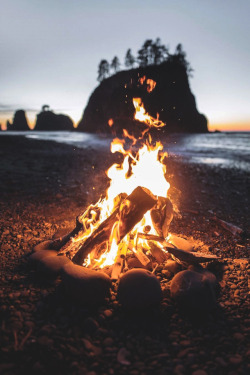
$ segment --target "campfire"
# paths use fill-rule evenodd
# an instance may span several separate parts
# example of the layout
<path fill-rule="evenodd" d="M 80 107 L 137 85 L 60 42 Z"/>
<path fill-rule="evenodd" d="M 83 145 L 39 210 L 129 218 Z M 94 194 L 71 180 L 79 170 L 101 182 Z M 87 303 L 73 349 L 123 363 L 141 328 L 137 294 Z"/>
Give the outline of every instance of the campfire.
<path fill-rule="evenodd" d="M 159 120 L 159 115 L 155 119 L 147 113 L 140 98 L 134 98 L 135 119 L 146 124 L 141 136 L 136 139 L 124 129 L 122 139 L 116 138 L 111 142 L 111 153 L 119 152 L 122 157 L 122 162 L 112 165 L 106 172 L 110 182 L 104 198 L 100 198 L 98 202 L 89 206 L 76 220 L 76 226 L 73 231 L 61 238 L 49 242 L 49 250 L 56 250 L 58 256 L 65 256 L 78 266 L 97 272 L 105 272 L 114 281 L 118 280 L 134 265 L 154 273 L 159 264 L 163 264 L 170 258 L 184 265 L 206 262 L 214 259 L 217 257 L 200 253 L 187 251 L 176 246 L 175 237 L 168 232 L 174 213 L 174 207 L 168 196 L 169 184 L 166 178 L 166 163 L 167 153 L 163 151 L 163 146 L 161 142 L 153 140 L 150 134 L 150 128 L 159 128 L 166 125 Z M 146 83 L 146 87 L 149 94 L 157 84 L 152 80 L 143 77 L 139 79 L 142 84 Z M 112 127 L 115 123 L 111 118 L 107 124 Z"/>

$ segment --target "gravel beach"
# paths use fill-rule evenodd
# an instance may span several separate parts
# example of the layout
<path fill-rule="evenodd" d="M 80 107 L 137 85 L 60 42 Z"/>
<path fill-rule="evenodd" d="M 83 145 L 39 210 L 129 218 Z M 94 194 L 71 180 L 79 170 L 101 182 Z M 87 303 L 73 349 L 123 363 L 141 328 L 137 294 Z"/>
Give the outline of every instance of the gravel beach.
<path fill-rule="evenodd" d="M 248 281 L 249 269 L 249 177 L 244 171 L 184 163 L 171 157 L 167 162 L 167 176 L 171 185 L 170 198 L 179 208 L 179 215 L 175 215 L 169 231 L 193 242 L 199 247 L 222 258 L 219 262 L 207 266 L 216 276 L 220 284 L 220 293 L 217 308 L 210 313 L 188 314 L 180 310 L 171 299 L 169 290 L 171 279 L 160 265 L 155 273 L 163 288 L 164 298 L 159 308 L 138 313 L 129 313 L 121 308 L 116 298 L 116 288 L 112 288 L 111 297 L 101 308 L 90 310 L 86 307 L 72 304 L 63 293 L 60 277 L 53 282 L 38 277 L 29 264 L 28 257 L 37 243 L 65 234 L 74 227 L 76 217 L 91 203 L 95 203 L 105 191 L 108 181 L 104 171 L 114 162 L 116 156 L 92 148 L 82 149 L 53 142 L 28 139 L 16 136 L 0 136 L 0 234 L 1 238 L 0 293 L 0 374 L 57 374 L 106 375 L 127 374 L 138 375 L 149 374 L 234 375 L 250 373 Z M 235 236 L 223 228 L 213 219 L 215 215 L 219 218 L 240 227 L 244 233 Z"/>

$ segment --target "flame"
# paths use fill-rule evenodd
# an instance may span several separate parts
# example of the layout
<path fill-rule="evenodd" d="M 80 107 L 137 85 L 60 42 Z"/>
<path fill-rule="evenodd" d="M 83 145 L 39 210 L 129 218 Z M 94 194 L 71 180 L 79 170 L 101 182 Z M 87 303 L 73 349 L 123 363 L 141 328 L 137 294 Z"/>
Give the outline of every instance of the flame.
<path fill-rule="evenodd" d="M 115 138 L 110 145 L 110 149 L 112 153 L 119 152 L 122 156 L 122 162 L 113 164 L 106 172 L 110 181 L 105 198 L 101 199 L 94 205 L 90 205 L 82 215 L 80 219 L 83 224 L 83 230 L 72 242 L 82 241 L 89 237 L 93 231 L 119 207 L 121 212 L 121 205 L 127 205 L 129 201 L 123 199 L 139 186 L 147 188 L 156 196 L 160 196 L 167 197 L 167 193 L 170 186 L 165 177 L 166 171 L 166 167 L 162 160 L 168 155 L 163 150 L 163 145 L 159 142 L 153 142 L 151 137 L 148 132 L 151 127 L 162 128 L 165 124 L 158 119 L 154 118 L 147 113 L 140 98 L 134 98 L 133 101 L 135 108 L 135 119 L 143 122 L 148 126 L 138 139 L 128 133 L 126 129 L 123 130 L 123 139 Z M 154 229 L 149 210 L 138 224 L 120 241 L 119 230 L 119 221 L 122 218 L 117 219 L 112 229 L 110 237 L 101 247 L 91 252 L 85 260 L 84 267 L 101 268 L 114 264 L 119 257 L 124 255 L 128 251 L 136 253 L 142 252 L 141 248 L 148 249 L 147 241 L 137 236 L 147 226 L 151 234 L 157 234 Z M 148 92 L 152 91 L 156 84 L 153 80 L 149 79 L 146 81 L 149 86 Z M 138 149 L 138 140 L 144 139 L 142 146 Z M 147 258 L 144 253 L 140 255 L 144 260 L 147 264 Z M 108 122 L 109 126 L 113 126 L 113 121 L 111 118 Z M 147 77 L 142 77 L 140 82 L 144 83 Z M 128 144 L 133 144 L 129 148 Z"/>
<path fill-rule="evenodd" d="M 149 93 L 153 91 L 156 85 L 156 82 L 151 79 L 147 79 L 147 90 Z"/>
<path fill-rule="evenodd" d="M 111 118 L 108 120 L 108 124 L 111 128 L 113 126 L 114 122 L 112 118 Z"/>
<path fill-rule="evenodd" d="M 143 104 L 141 98 L 133 98 L 133 103 L 136 111 L 135 115 L 135 119 L 141 121 L 139 122 L 143 122 L 150 127 L 154 127 L 159 128 L 165 126 L 165 125 L 166 124 L 159 120 L 159 116 L 157 113 L 157 117 L 156 119 L 148 114 L 145 109 Z"/>

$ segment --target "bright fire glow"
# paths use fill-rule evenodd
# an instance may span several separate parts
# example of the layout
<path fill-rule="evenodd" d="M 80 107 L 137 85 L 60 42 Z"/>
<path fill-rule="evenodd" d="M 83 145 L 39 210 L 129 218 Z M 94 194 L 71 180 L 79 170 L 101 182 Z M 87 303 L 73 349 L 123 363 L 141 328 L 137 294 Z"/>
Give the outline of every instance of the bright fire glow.
<path fill-rule="evenodd" d="M 146 138 L 142 146 L 138 149 L 137 140 L 124 129 L 123 133 L 124 139 L 115 138 L 111 144 L 111 153 L 119 152 L 123 156 L 123 160 L 121 164 L 113 164 L 106 173 L 110 180 L 110 184 L 105 197 L 94 205 L 89 206 L 81 217 L 84 226 L 84 230 L 73 242 L 85 240 L 104 220 L 108 218 L 124 198 L 124 194 L 128 195 L 139 186 L 147 188 L 156 196 L 167 197 L 167 193 L 170 186 L 165 177 L 166 171 L 166 167 L 163 160 L 167 154 L 163 152 L 163 145 L 159 142 L 153 143 L 151 137 L 148 132 L 149 128 L 146 128 L 139 139 Z M 94 268 L 102 268 L 106 266 L 114 264 L 118 256 L 129 249 L 133 252 L 139 251 L 145 241 L 141 238 L 137 240 L 137 233 L 142 232 L 146 225 L 150 226 L 150 234 L 157 234 L 154 229 L 151 219 L 149 210 L 138 224 L 119 242 L 118 230 L 119 224 L 117 220 L 112 229 L 110 237 L 101 251 L 101 255 L 93 250 L 85 261 L 84 265 Z M 135 114 L 135 119 L 142 121 L 149 127 L 161 127 L 165 125 L 159 119 L 155 119 L 147 114 L 140 98 L 133 99 L 136 111 Z M 155 86 L 154 81 L 149 80 L 148 84 L 152 90 Z M 128 143 L 133 144 L 128 149 Z M 142 84 L 146 78 L 142 77 Z M 147 248 L 146 244 L 143 248 Z M 111 120 L 108 124 L 111 125 Z"/>
<path fill-rule="evenodd" d="M 166 124 L 159 120 L 159 116 L 157 113 L 157 118 L 155 118 L 149 115 L 146 111 L 142 102 L 141 98 L 134 98 L 133 101 L 134 106 L 136 110 L 135 117 L 135 119 L 139 121 L 144 123 L 150 127 L 154 127 L 159 128 L 165 126 L 165 125 Z"/>

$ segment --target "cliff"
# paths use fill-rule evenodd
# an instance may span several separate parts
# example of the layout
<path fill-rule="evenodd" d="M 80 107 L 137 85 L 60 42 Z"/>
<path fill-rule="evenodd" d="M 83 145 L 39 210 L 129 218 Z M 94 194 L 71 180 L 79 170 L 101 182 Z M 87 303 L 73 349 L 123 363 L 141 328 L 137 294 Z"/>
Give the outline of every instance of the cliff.
<path fill-rule="evenodd" d="M 12 131 L 26 131 L 30 130 L 30 129 L 27 122 L 26 115 L 24 110 L 17 110 L 14 115 L 13 121 L 12 125 L 8 120 L 7 125 L 7 130 Z"/>
<path fill-rule="evenodd" d="M 41 131 L 70 131 L 74 130 L 73 123 L 73 121 L 69 118 L 71 117 L 61 114 L 56 114 L 49 110 L 48 110 L 40 112 L 37 116 L 37 118 L 34 130 Z"/>
<path fill-rule="evenodd" d="M 169 62 L 165 62 L 159 65 L 154 65 L 143 68 L 132 69 L 127 71 L 122 71 L 102 81 L 92 94 L 82 116 L 77 129 L 79 131 L 99 133 L 107 133 L 111 132 L 120 134 L 123 128 L 125 128 L 135 135 L 143 126 L 141 123 L 133 119 L 135 111 L 132 101 L 134 97 L 141 97 L 146 110 L 151 116 L 156 117 L 159 113 L 159 119 L 167 125 L 160 130 L 167 133 L 185 132 L 190 133 L 199 132 L 197 133 L 207 132 L 207 121 L 206 117 L 198 112 L 196 105 L 195 98 L 190 89 L 186 71 L 183 66 Z M 142 85 L 138 79 L 143 76 L 156 82 L 156 88 L 151 92 L 147 91 L 146 79 Z M 107 126 L 110 118 L 114 123 L 112 127 Z"/>

